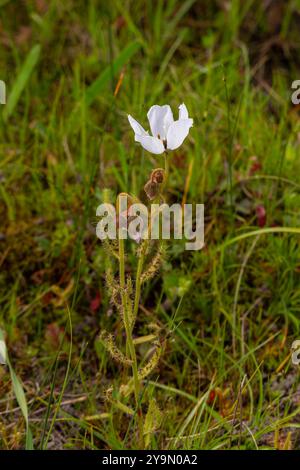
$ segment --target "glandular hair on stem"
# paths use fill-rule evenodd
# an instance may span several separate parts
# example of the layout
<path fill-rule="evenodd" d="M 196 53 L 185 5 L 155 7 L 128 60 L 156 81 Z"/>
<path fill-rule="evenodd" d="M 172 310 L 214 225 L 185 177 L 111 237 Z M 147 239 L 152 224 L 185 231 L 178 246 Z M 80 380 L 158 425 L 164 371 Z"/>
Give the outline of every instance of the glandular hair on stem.
<path fill-rule="evenodd" d="M 99 336 L 99 340 L 101 341 L 105 348 L 110 354 L 113 359 L 117 362 L 128 366 L 132 364 L 132 360 L 126 357 L 119 349 L 116 345 L 114 339 L 113 335 L 104 330 L 104 331 L 101 332 Z"/>
<path fill-rule="evenodd" d="M 143 283 L 153 278 L 158 271 L 161 265 L 165 251 L 164 245 L 160 244 L 157 251 L 153 256 L 148 265 L 142 274 L 141 278 L 141 282 Z"/>

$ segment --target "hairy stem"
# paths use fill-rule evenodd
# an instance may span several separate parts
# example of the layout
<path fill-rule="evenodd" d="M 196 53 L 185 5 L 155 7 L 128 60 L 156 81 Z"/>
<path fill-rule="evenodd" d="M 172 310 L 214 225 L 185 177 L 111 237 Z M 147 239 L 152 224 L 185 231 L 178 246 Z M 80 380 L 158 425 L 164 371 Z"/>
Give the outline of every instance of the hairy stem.
<path fill-rule="evenodd" d="M 138 261 L 137 271 L 136 275 L 135 294 L 133 312 L 133 325 L 137 316 L 139 305 L 141 290 L 141 277 L 143 268 L 144 260 L 144 254 L 145 252 L 143 248 L 142 248 Z"/>
<path fill-rule="evenodd" d="M 126 350 L 129 351 L 132 362 L 132 370 L 134 386 L 134 392 L 136 404 L 136 410 L 138 419 L 139 427 L 139 437 L 141 448 L 143 445 L 143 420 L 141 411 L 139 398 L 140 394 L 140 385 L 138 375 L 138 368 L 136 354 L 132 336 L 132 328 L 130 322 L 125 281 L 125 261 L 124 240 L 119 237 L 119 267 L 120 285 L 122 304 L 126 334 Z"/>

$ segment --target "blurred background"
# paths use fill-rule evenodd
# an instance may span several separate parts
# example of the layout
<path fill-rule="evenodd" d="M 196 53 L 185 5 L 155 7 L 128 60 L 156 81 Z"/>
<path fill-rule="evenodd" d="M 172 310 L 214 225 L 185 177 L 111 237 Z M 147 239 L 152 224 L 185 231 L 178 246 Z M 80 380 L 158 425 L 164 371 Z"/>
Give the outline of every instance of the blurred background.
<path fill-rule="evenodd" d="M 291 102 L 292 82 L 300 79 L 300 2 L 296 0 L 214 0 L 99 1 L 65 0 L 0 0 L 0 79 L 6 83 L 7 103 L 0 108 L 0 320 L 13 368 L 23 384 L 35 447 L 54 449 L 73 448 L 131 448 L 126 415 L 116 431 L 114 415 L 103 394 L 110 383 L 121 383 L 118 365 L 112 363 L 97 338 L 102 327 L 118 336 L 123 333 L 121 321 L 111 304 L 105 284 L 106 253 L 95 234 L 97 206 L 103 201 L 103 189 L 109 188 L 112 201 L 120 191 L 133 193 L 145 201 L 143 187 L 153 167 L 163 165 L 160 156 L 149 155 L 136 143 L 126 115 L 131 114 L 147 129 L 146 111 L 154 104 L 170 104 L 176 117 L 178 106 L 184 101 L 195 124 L 183 146 L 170 156 L 169 202 L 205 203 L 205 249 L 188 253 L 180 241 L 170 243 L 159 275 L 144 288 L 137 328 L 141 334 L 149 334 L 148 323 L 154 323 L 165 341 L 165 352 L 148 385 L 165 415 L 160 429 L 151 438 L 151 448 L 277 448 L 299 448 L 300 402 L 299 368 L 291 363 L 291 343 L 300 338 L 299 161 L 300 132 L 299 107 Z M 25 423 L 11 386 L 11 376 L 5 366 L 0 366 L 0 448 L 13 449 L 24 447 Z M 127 272 L 135 269 L 134 244 L 128 243 Z M 187 418 L 204 392 L 209 394 L 191 420 Z M 263 230 L 253 237 L 252 230 Z"/>

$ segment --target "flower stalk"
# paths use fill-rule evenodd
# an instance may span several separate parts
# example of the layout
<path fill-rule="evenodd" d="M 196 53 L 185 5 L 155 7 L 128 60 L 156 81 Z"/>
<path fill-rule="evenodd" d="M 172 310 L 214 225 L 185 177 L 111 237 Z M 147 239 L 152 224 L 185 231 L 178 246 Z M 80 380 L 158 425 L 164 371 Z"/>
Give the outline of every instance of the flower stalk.
<path fill-rule="evenodd" d="M 120 285 L 122 306 L 124 321 L 126 336 L 126 351 L 129 351 L 130 356 L 132 363 L 132 372 L 134 387 L 134 393 L 136 405 L 136 409 L 137 417 L 139 425 L 139 439 L 141 446 L 143 441 L 143 421 L 142 414 L 140 406 L 140 384 L 138 376 L 138 369 L 137 360 L 134 343 L 133 342 L 132 331 L 133 329 L 131 324 L 129 315 L 128 308 L 129 303 L 127 297 L 125 275 L 125 259 L 124 240 L 119 236 L 119 271 Z"/>

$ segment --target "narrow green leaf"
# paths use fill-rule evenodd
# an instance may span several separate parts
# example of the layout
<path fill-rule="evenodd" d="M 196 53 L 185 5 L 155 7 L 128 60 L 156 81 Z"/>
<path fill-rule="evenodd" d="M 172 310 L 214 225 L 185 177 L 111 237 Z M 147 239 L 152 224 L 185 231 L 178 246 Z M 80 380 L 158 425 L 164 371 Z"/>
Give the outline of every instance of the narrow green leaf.
<path fill-rule="evenodd" d="M 166 24 L 165 30 L 163 38 L 164 42 L 172 35 L 176 27 L 181 20 L 193 5 L 194 4 L 196 0 L 186 0 L 186 1 L 182 3 L 180 7 L 176 13 L 173 19 L 172 19 L 168 22 Z"/>
<path fill-rule="evenodd" d="M 111 78 L 111 74 L 117 74 L 122 68 L 130 59 L 141 47 L 141 43 L 134 41 L 124 48 L 112 64 L 108 65 L 104 70 L 98 77 L 87 89 L 85 95 L 85 100 L 87 105 L 90 105 L 98 96 L 108 82 Z"/>
<path fill-rule="evenodd" d="M 31 50 L 27 56 L 15 81 L 12 88 L 10 93 L 8 94 L 7 103 L 3 112 L 4 120 L 7 120 L 13 112 L 28 81 L 38 61 L 40 55 L 41 49 L 41 45 L 35 45 Z"/>
<path fill-rule="evenodd" d="M 26 399 L 24 391 L 20 381 L 15 373 L 11 364 L 7 356 L 7 362 L 9 367 L 14 393 L 17 401 L 19 405 L 25 421 L 26 425 L 26 450 L 33 450 L 33 443 L 31 431 L 29 425 L 28 415 L 28 411 Z"/>
<path fill-rule="evenodd" d="M 27 425 L 28 422 L 28 413 L 26 399 L 24 391 L 21 384 L 12 367 L 9 361 L 8 361 L 13 388 L 15 396 L 20 407 L 23 415 Z"/>
<path fill-rule="evenodd" d="M 3 331 L 0 328 L 0 346 L 2 342 L 4 345 L 5 356 L 4 357 L 8 366 L 12 383 L 14 393 L 17 401 L 20 408 L 26 424 L 26 450 L 33 450 L 33 441 L 31 431 L 29 426 L 28 411 L 26 399 L 24 391 L 20 381 L 17 376 L 10 362 L 5 343 Z"/>
<path fill-rule="evenodd" d="M 282 233 L 295 234 L 300 235 L 300 227 L 266 227 L 268 228 L 259 229 L 244 233 L 240 235 L 230 239 L 224 242 L 218 249 L 218 251 L 223 249 L 244 239 L 255 236 L 259 235 L 268 234 Z"/>

